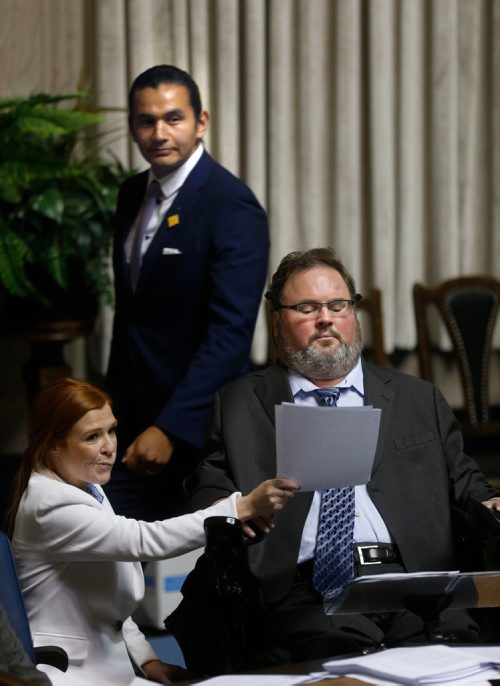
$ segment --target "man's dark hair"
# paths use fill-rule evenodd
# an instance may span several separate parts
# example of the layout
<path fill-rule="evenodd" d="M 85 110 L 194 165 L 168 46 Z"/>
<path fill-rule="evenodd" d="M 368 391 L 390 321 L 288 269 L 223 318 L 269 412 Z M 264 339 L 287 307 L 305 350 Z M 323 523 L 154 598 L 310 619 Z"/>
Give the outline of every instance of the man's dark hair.
<path fill-rule="evenodd" d="M 348 270 L 337 257 L 335 251 L 330 247 L 316 248 L 305 251 L 297 251 L 287 254 L 281 261 L 277 269 L 272 278 L 269 290 L 266 292 L 265 297 L 271 301 L 273 310 L 277 310 L 281 303 L 282 294 L 286 283 L 291 276 L 297 272 L 306 271 L 317 266 L 327 266 L 337 271 L 345 282 L 348 288 L 351 297 L 355 295 L 356 291 L 355 282 Z"/>
<path fill-rule="evenodd" d="M 188 73 L 177 67 L 172 65 L 156 65 L 144 71 L 136 77 L 131 86 L 128 97 L 129 118 L 133 111 L 135 93 L 146 88 L 157 88 L 162 84 L 175 84 L 184 86 L 188 91 L 190 102 L 194 112 L 196 120 L 199 121 L 201 115 L 202 109 L 201 99 L 199 89 L 196 83 Z"/>

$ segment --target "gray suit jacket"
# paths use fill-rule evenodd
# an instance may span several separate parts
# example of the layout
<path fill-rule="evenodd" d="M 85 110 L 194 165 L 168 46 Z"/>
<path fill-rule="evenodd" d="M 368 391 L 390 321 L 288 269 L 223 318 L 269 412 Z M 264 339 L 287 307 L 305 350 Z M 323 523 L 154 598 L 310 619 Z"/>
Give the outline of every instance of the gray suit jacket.
<path fill-rule="evenodd" d="M 367 489 L 400 550 L 407 572 L 452 569 L 456 567 L 451 520 L 451 504 L 464 510 L 471 496 L 483 500 L 498 494 L 479 471 L 474 461 L 464 454 L 461 434 L 451 409 L 436 387 L 415 377 L 363 362 L 365 403 L 381 409 L 381 424 L 372 474 Z M 215 416 L 204 459 L 187 485 L 194 508 L 201 508 L 237 490 L 247 493 L 262 481 L 276 476 L 274 406 L 284 401 L 293 402 L 285 368 L 276 365 L 247 376 L 226 386 L 217 396 Z M 249 564 L 254 574 L 260 579 L 265 598 L 271 602 L 285 596 L 293 582 L 303 526 L 312 500 L 310 492 L 297 495 L 275 518 L 276 528 L 261 542 L 249 548 Z"/>

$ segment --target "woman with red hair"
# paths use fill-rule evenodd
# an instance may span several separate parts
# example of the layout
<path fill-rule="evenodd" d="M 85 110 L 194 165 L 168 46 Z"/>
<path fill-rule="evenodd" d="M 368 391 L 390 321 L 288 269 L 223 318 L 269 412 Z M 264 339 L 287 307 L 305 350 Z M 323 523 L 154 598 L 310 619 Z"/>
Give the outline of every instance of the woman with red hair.
<path fill-rule="evenodd" d="M 150 679 L 167 685 L 181 668 L 162 663 L 130 616 L 144 595 L 144 579 L 140 562 L 174 557 L 205 545 L 203 520 L 216 514 L 245 520 L 260 516 L 268 527 L 272 526 L 271 514 L 282 508 L 299 486 L 289 479 L 273 479 L 264 482 L 247 495 L 236 493 L 203 511 L 151 523 L 126 518 L 115 514 L 101 487 L 109 481 L 116 454 L 116 423 L 110 397 L 103 391 L 83 381 L 64 377 L 41 389 L 34 405 L 25 456 L 16 478 L 13 501 L 8 516 L 8 525 L 17 561 L 19 575 L 35 645 L 59 645 L 67 651 L 73 676 L 94 674 L 108 683 L 126 684 L 135 677 L 130 660 Z"/>

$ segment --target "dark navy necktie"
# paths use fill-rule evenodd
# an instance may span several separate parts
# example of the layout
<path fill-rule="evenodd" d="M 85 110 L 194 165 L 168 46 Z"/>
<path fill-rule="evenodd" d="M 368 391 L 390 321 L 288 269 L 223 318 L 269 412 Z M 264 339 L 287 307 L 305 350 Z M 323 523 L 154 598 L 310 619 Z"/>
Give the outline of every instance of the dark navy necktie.
<path fill-rule="evenodd" d="M 340 488 L 328 489 L 322 492 L 313 569 L 313 584 L 325 599 L 333 599 L 340 595 L 343 588 L 354 576 L 353 550 L 354 511 L 354 490 L 352 486 Z M 314 391 L 320 405 L 331 407 L 336 407 L 340 392 L 339 387 L 318 389 Z"/>
<path fill-rule="evenodd" d="M 87 486 L 87 492 L 91 495 L 100 503 L 102 503 L 104 498 L 103 494 L 101 493 L 93 483 L 88 483 Z"/>

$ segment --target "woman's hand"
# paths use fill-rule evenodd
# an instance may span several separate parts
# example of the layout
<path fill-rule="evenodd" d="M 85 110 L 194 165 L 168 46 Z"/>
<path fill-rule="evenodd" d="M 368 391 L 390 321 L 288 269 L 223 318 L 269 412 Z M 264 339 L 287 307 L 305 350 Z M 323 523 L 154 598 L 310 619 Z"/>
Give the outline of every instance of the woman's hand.
<path fill-rule="evenodd" d="M 486 501 L 482 501 L 482 504 L 490 509 L 500 511 L 500 498 L 493 498 Z"/>
<path fill-rule="evenodd" d="M 239 498 L 236 504 L 239 519 L 244 522 L 250 519 L 252 519 L 254 525 L 264 533 L 268 533 L 270 529 L 274 527 L 271 516 L 275 512 L 281 510 L 294 495 L 296 491 L 300 489 L 300 485 L 294 480 L 286 478 L 278 478 L 264 481 L 247 495 Z M 255 537 L 255 532 L 248 526 L 244 526 L 245 534 L 251 537 Z"/>
<path fill-rule="evenodd" d="M 166 686 L 173 686 L 174 682 L 188 679 L 190 676 L 188 672 L 180 666 L 167 664 L 158 660 L 152 660 L 143 664 L 141 667 L 148 678 L 158 683 L 163 684 Z"/>

